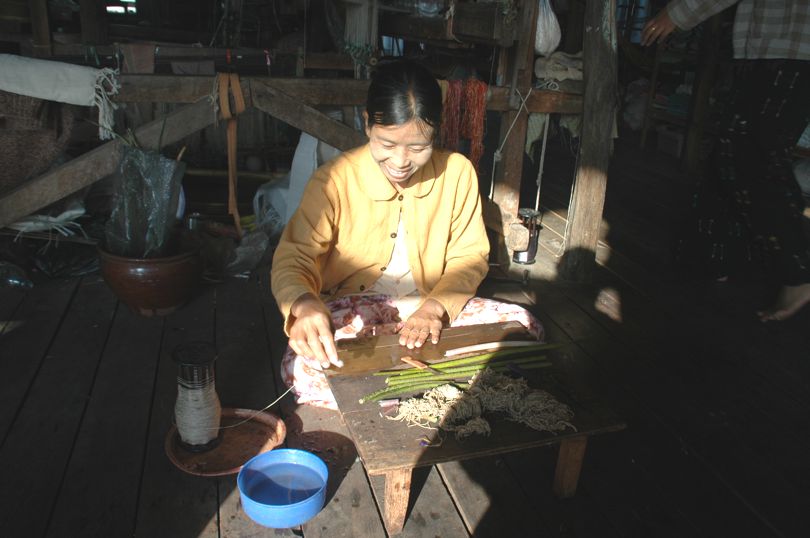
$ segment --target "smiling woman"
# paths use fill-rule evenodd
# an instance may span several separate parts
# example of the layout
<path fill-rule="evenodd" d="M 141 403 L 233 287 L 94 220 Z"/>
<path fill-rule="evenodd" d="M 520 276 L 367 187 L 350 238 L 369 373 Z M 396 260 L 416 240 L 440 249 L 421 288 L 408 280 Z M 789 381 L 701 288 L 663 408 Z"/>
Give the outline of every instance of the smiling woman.
<path fill-rule="evenodd" d="M 470 161 L 460 154 L 434 148 L 434 138 L 440 130 L 442 103 L 440 87 L 429 71 L 412 62 L 398 61 L 379 67 L 370 83 L 364 120 L 369 143 L 345 153 L 318 169 L 309 181 L 299 207 L 286 226 L 274 257 L 271 278 L 273 292 L 284 316 L 290 346 L 281 367 L 285 383 L 293 386 L 299 402 L 335 408 L 334 401 L 320 368 L 340 365 L 334 340 L 363 334 L 400 333 L 399 343 L 409 348 L 420 347 L 427 341 L 438 342 L 443 326 L 518 320 L 540 338 L 541 327 L 522 307 L 471 299 L 488 270 L 489 245 L 484 228 L 476 173 Z"/>

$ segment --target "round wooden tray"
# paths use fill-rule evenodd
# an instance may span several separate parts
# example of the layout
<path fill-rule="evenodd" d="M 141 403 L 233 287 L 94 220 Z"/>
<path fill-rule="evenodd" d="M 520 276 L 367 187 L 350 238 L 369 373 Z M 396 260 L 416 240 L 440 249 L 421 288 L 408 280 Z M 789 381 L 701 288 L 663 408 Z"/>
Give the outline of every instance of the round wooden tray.
<path fill-rule="evenodd" d="M 218 445 L 209 451 L 196 453 L 188 451 L 180 446 L 178 432 L 174 424 L 167 434 L 165 442 L 165 451 L 172 463 L 184 472 L 199 476 L 221 476 L 237 473 L 250 458 L 279 446 L 284 441 L 286 434 L 286 427 L 281 419 L 269 412 L 257 412 L 253 410 L 233 408 L 222 408 L 221 426 L 229 426 L 251 418 L 246 422 L 236 427 L 221 429 L 222 437 Z"/>

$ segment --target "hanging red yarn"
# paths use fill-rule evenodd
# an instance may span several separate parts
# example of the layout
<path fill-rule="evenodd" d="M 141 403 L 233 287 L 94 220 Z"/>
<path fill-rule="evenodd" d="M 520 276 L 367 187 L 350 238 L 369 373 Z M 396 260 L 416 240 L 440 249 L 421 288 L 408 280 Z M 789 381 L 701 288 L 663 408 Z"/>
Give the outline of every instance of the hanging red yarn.
<path fill-rule="evenodd" d="M 470 150 L 469 159 L 477 170 L 480 159 L 484 151 L 483 141 L 486 112 L 486 98 L 488 86 L 485 82 L 471 78 L 466 81 L 464 87 L 464 114 L 461 121 L 460 132 L 461 136 L 470 140 Z"/>
<path fill-rule="evenodd" d="M 462 81 L 458 80 L 450 80 L 448 83 L 448 88 L 445 100 L 443 106 L 443 114 L 441 130 L 441 136 L 442 146 L 446 149 L 453 151 L 458 151 L 461 114 Z"/>

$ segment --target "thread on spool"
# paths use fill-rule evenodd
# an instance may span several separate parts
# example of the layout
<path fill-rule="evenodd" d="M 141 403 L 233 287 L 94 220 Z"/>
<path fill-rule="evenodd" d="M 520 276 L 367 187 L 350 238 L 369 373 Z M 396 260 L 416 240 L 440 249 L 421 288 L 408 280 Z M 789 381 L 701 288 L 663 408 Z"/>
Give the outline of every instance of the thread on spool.
<path fill-rule="evenodd" d="M 215 389 L 215 380 L 214 363 L 217 357 L 216 349 L 212 344 L 205 342 L 193 342 L 176 347 L 171 356 L 178 365 L 177 386 L 177 397 L 174 410 L 176 427 L 182 446 L 192 451 L 206 451 L 217 444 L 221 417 L 221 405 Z"/>
<path fill-rule="evenodd" d="M 174 412 L 174 420 L 181 445 L 192 451 L 204 451 L 214 447 L 219 442 L 221 430 L 237 427 L 250 421 L 279 402 L 282 398 L 292 391 L 292 386 L 272 402 L 239 422 L 221 427 L 222 407 L 215 388 L 214 362 L 216 358 L 216 349 L 208 342 L 193 342 L 176 347 L 172 355 L 178 366 L 177 384 L 178 388 Z"/>
<path fill-rule="evenodd" d="M 221 419 L 221 405 L 213 381 L 196 386 L 189 386 L 185 379 L 178 378 L 178 391 L 175 409 L 175 419 L 178 432 L 182 441 L 189 445 L 205 445 L 217 438 Z"/>

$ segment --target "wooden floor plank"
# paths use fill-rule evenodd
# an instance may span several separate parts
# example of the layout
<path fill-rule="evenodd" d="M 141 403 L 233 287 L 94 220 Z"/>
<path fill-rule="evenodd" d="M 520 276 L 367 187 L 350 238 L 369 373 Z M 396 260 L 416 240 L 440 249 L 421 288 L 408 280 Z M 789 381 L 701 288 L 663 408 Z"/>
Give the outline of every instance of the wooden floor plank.
<path fill-rule="evenodd" d="M 611 349 L 620 354 L 618 363 L 613 357 L 608 359 L 614 372 L 649 405 L 677 429 L 693 449 L 697 449 L 725 480 L 755 504 L 772 527 L 789 530 L 801 528 L 799 505 L 810 500 L 802 488 L 797 488 L 791 483 L 800 454 L 810 449 L 810 443 L 803 443 L 793 435 L 789 424 L 774 428 L 771 418 L 755 405 L 756 391 L 750 389 L 762 380 L 746 371 L 744 364 L 734 368 L 709 354 L 689 357 L 694 347 L 671 339 L 666 347 L 662 341 L 647 343 L 637 338 L 638 345 L 619 349 L 609 337 L 582 342 L 591 353 L 603 353 Z M 761 389 L 772 394 L 776 387 Z M 645 334 L 656 333 L 653 327 L 646 330 Z M 758 439 L 768 441 L 762 444 L 752 443 Z M 582 308 L 590 301 L 581 298 Z"/>
<path fill-rule="evenodd" d="M 115 309 L 116 300 L 100 278 L 90 277 L 81 281 L 75 296 L 33 382 L 18 415 L 0 451 L 0 474 L 3 478 L 3 487 L 0 491 L 0 508 L 3 512 L 3 533 L 9 536 L 41 536 L 45 533 L 49 515 L 54 505 L 87 403 Z"/>
<path fill-rule="evenodd" d="M 214 342 L 214 287 L 206 287 L 192 301 L 166 318 L 151 410 L 148 436 L 146 440 L 144 465 L 138 505 L 138 511 L 134 536 L 146 538 L 209 538 L 218 537 L 218 503 L 216 479 L 193 476 L 176 469 L 166 455 L 164 448 L 165 437 L 174 419 L 174 408 L 177 390 L 177 368 L 171 357 L 172 351 L 180 344 L 198 340 Z"/>
<path fill-rule="evenodd" d="M 277 392 L 267 335 L 263 317 L 261 296 L 257 292 L 257 283 L 255 279 L 243 279 L 231 278 L 216 287 L 216 343 L 218 351 L 216 384 L 222 406 L 256 410 L 261 410 L 276 399 Z M 222 537 L 263 536 L 292 536 L 292 530 L 272 530 L 261 527 L 250 519 L 242 509 L 235 476 L 217 478 L 220 502 L 219 514 Z"/>
<path fill-rule="evenodd" d="M 164 323 L 162 318 L 145 318 L 119 304 L 82 423 L 48 531 L 48 536 L 55 538 L 66 537 L 131 536 L 134 530 L 138 488 L 140 482 L 152 397 Z"/>
<path fill-rule="evenodd" d="M 438 536 L 449 538 L 467 538 L 469 534 L 435 466 L 414 469 L 411 485 L 411 492 L 409 504 L 410 508 L 407 513 L 404 527 L 402 532 L 399 536 L 403 538 L 431 538 Z M 379 475 L 370 477 L 374 493 L 378 506 L 382 507 L 385 481 L 383 476 Z"/>
<path fill-rule="evenodd" d="M 514 477 L 532 512 L 543 522 L 542 536 L 574 538 L 587 538 L 595 536 L 610 538 L 621 536 L 607 517 L 584 485 L 586 477 L 582 476 L 575 497 L 563 500 L 559 499 L 553 494 L 551 486 L 555 470 L 557 450 L 551 447 L 509 453 L 503 456 L 506 468 Z M 594 443 L 592 439 L 589 443 L 589 451 L 599 450 L 591 448 Z M 586 461 L 592 456 L 586 452 Z M 623 433 L 611 437 L 623 437 Z"/>
<path fill-rule="evenodd" d="M 304 525 L 304 535 L 308 538 L 329 538 L 334 536 L 364 538 L 384 537 L 385 533 L 379 511 L 372 494 L 369 482 L 351 439 L 337 412 L 304 405 L 298 408 L 286 418 L 291 427 L 288 443 L 289 448 L 299 448 L 318 455 L 326 463 L 330 473 L 325 507 L 318 515 Z"/>
<path fill-rule="evenodd" d="M 602 508 L 586 489 L 581 487 L 573 498 L 562 501 L 553 495 L 550 485 L 554 476 L 557 448 L 545 447 L 506 454 L 503 459 L 517 481 L 519 487 L 543 523 L 543 536 L 588 538 L 594 536 L 606 537 L 619 536 L 619 532 L 604 514 Z M 536 292 L 523 286 L 499 284 L 495 289 L 481 291 L 488 297 L 521 305 L 530 310 L 543 326 L 546 340 L 552 343 L 572 343 L 571 337 L 543 308 L 539 308 L 530 298 L 538 297 Z M 557 312 L 565 310 L 551 301 L 548 294 L 543 293 L 539 295 L 545 307 Z M 581 324 L 575 319 L 563 322 L 576 333 L 583 329 L 575 329 Z M 612 438 L 623 438 L 628 434 L 624 431 L 608 436 Z M 589 454 L 597 449 L 590 448 L 586 456 L 586 461 L 593 456 Z M 592 383 L 596 383 L 592 377 L 586 377 Z M 627 484 L 630 480 L 624 479 L 621 484 Z M 593 439 L 588 443 L 593 447 Z"/>
<path fill-rule="evenodd" d="M 572 499 L 561 500 L 554 496 L 550 486 L 554 476 L 557 448 L 546 447 L 505 454 L 503 458 L 508 468 L 516 478 L 518 485 L 543 523 L 543 536 L 585 537 L 594 536 L 619 536 L 618 532 L 604 515 L 597 501 L 581 488 Z M 571 335 L 587 334 L 588 324 L 581 321 L 578 316 L 581 312 L 569 301 L 561 299 L 562 295 L 521 286 L 500 283 L 493 288 L 486 286 L 480 291 L 485 296 L 520 305 L 531 311 L 543 327 L 546 341 L 553 343 L 572 343 Z M 572 307 L 578 315 L 566 316 L 562 313 Z M 555 320 L 548 314 L 547 310 L 555 312 Z M 569 387 L 569 391 L 576 397 L 576 390 Z M 618 432 L 616 436 L 623 437 L 626 432 Z M 567 328 L 568 332 L 558 325 L 558 321 Z M 539 300 L 543 309 L 534 303 Z M 546 482 L 549 487 L 541 487 Z"/>
<path fill-rule="evenodd" d="M 78 279 L 50 281 L 39 285 L 27 294 L 19 308 L 15 310 L 15 316 L 21 325 L 11 331 L 6 331 L 0 337 L 0 368 L 4 374 L 0 378 L 0 447 L 4 443 L 10 427 L 57 331 L 60 326 L 64 314 L 78 285 Z"/>
<path fill-rule="evenodd" d="M 442 463 L 436 466 L 455 503 L 470 534 L 477 537 L 524 536 L 538 535 L 549 536 L 550 530 L 540 518 L 538 511 L 530 503 L 512 474 L 506 466 L 503 457 L 489 457 L 459 462 Z M 550 481 L 547 485 L 539 481 L 535 487 L 551 487 Z"/>
<path fill-rule="evenodd" d="M 739 473 L 758 476 L 760 486 L 765 486 L 770 496 L 788 485 L 763 470 L 763 462 L 756 458 L 749 448 L 738 442 L 734 442 L 734 437 L 725 426 L 717 424 L 705 424 L 706 420 L 694 415 L 689 419 L 689 409 L 701 410 L 705 408 L 706 401 L 702 404 L 694 402 L 695 393 L 688 384 L 676 389 L 672 377 L 658 369 L 643 366 L 654 361 L 648 353 L 629 364 L 627 357 L 635 355 L 631 349 L 624 347 L 604 336 L 579 340 L 579 345 L 601 365 L 606 379 L 624 388 L 638 398 L 638 403 L 628 405 L 656 412 L 665 427 L 678 432 L 679 436 L 688 439 L 689 446 L 703 462 L 708 462 L 707 471 L 716 475 L 720 481 L 731 483 L 740 479 Z M 709 431 L 722 430 L 721 435 L 730 446 L 713 446 L 702 439 L 707 427 Z M 796 502 L 786 497 L 782 502 L 773 503 L 765 499 L 758 499 L 766 504 L 777 504 L 783 507 L 779 511 L 780 518 L 786 517 Z M 762 495 L 754 484 L 747 484 L 747 493 L 756 498 Z M 730 460 L 739 466 L 732 476 L 726 476 Z M 738 485 L 728 493 L 733 496 L 742 484 Z M 718 465 L 725 467 L 720 473 Z M 742 513 L 736 520 L 742 519 Z"/>
<path fill-rule="evenodd" d="M 609 463 L 592 477 L 587 469 L 582 474 L 587 489 L 599 503 L 609 503 L 610 509 L 601 511 L 612 516 L 613 524 L 627 532 L 660 527 L 686 530 L 695 527 L 720 525 L 729 531 L 728 521 L 734 522 L 734 528 L 747 535 L 750 530 L 762 531 L 766 536 L 772 531 L 739 500 L 718 507 L 729 511 L 725 517 L 712 517 L 689 501 L 696 496 L 712 501 L 702 496 L 702 492 L 725 492 L 726 498 L 734 496 L 724 482 L 711 474 L 712 468 L 693 455 L 678 462 L 679 443 L 676 431 L 665 425 L 658 416 L 649 414 L 653 408 L 651 400 L 638 399 L 635 393 L 627 390 L 616 370 L 633 351 L 607 338 L 603 329 L 579 306 L 563 294 L 558 286 L 544 285 L 535 293 L 544 300 L 537 302 L 537 309 L 555 321 L 556 325 L 572 331 L 568 336 L 575 335 L 577 344 L 590 354 L 598 354 L 597 367 L 580 371 L 576 377 L 582 379 L 591 379 L 591 384 L 604 386 L 608 400 L 615 402 L 617 412 L 628 421 L 630 430 L 640 429 L 642 433 L 619 433 L 615 437 L 633 438 L 623 452 L 613 453 Z M 629 452 L 638 460 L 641 454 L 650 454 L 651 461 L 656 462 L 654 454 L 668 446 L 677 447 L 671 454 L 675 460 L 664 466 L 641 470 L 625 454 Z M 692 478 L 692 482 L 675 481 L 671 489 L 663 490 L 658 487 L 659 479 L 670 481 L 679 476 Z M 645 513 L 647 519 L 639 519 L 636 507 L 641 502 L 650 507 Z M 585 460 L 605 458 L 606 454 L 594 454 L 594 447 L 590 447 Z M 650 397 L 658 388 L 649 371 L 645 380 L 652 389 Z M 604 481 L 605 469 L 612 471 L 616 479 Z M 582 360 L 563 363 L 569 366 L 582 366 L 588 364 Z M 697 496 L 693 492 L 694 488 L 699 490 Z M 602 442 L 597 446 L 610 446 Z M 703 484 L 698 488 L 693 487 L 698 483 Z M 637 498 L 637 492 L 645 492 Z"/>
<path fill-rule="evenodd" d="M 18 322 L 14 318 L 14 314 L 26 296 L 26 292 L 14 289 L 0 287 L 0 339 L 8 327 L 11 331 L 18 326 Z"/>
<path fill-rule="evenodd" d="M 372 494 L 368 479 L 344 425 L 336 412 L 305 405 L 301 406 L 294 403 L 292 395 L 288 394 L 280 404 L 288 431 L 287 446 L 312 451 L 326 462 L 330 473 L 325 507 L 319 514 L 304 526 L 305 537 L 327 537 L 337 536 L 371 538 L 385 536 L 381 518 Z M 258 287 L 263 303 L 265 324 L 270 344 L 270 354 L 278 392 L 287 391 L 280 378 L 280 362 L 287 345 L 287 339 L 283 332 L 283 319 L 270 293 L 268 280 L 263 277 L 258 280 Z"/>

